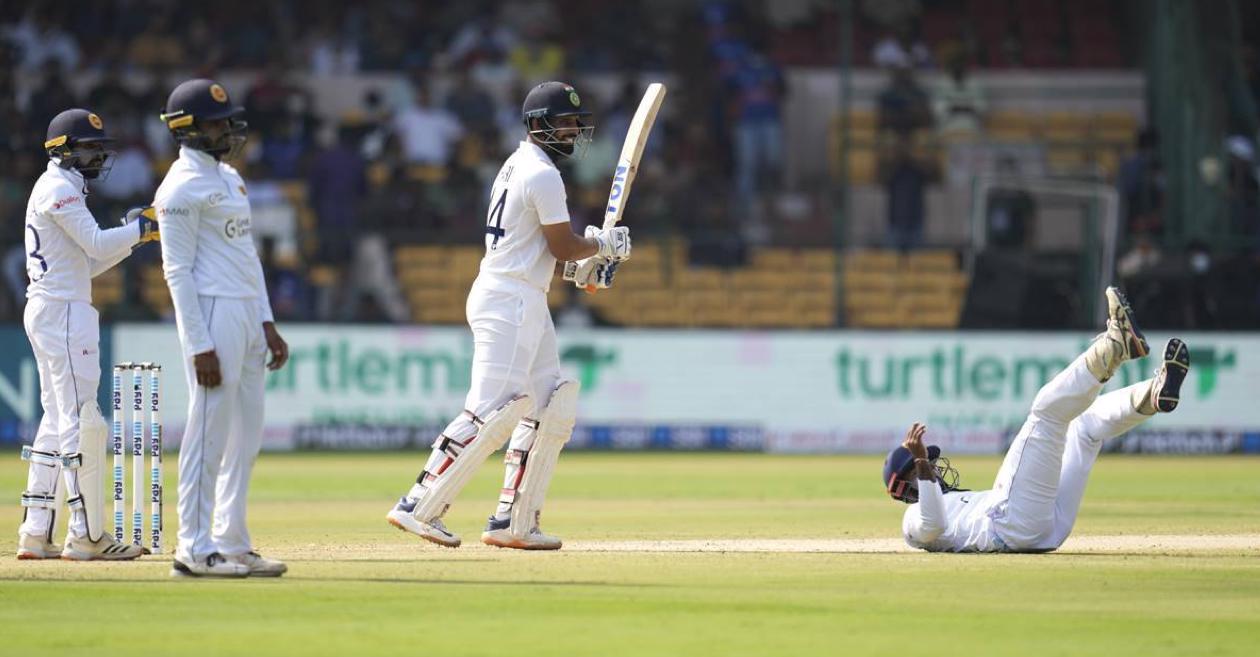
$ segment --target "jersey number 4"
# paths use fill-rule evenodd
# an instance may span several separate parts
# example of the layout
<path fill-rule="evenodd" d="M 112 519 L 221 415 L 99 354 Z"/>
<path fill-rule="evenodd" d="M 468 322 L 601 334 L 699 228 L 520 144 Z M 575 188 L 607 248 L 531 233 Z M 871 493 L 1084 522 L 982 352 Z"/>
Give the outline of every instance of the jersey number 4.
<path fill-rule="evenodd" d="M 505 236 L 506 232 L 502 227 L 502 218 L 505 206 L 507 190 L 505 188 L 498 200 L 489 212 L 485 229 L 485 233 L 494 236 L 490 248 L 495 250 L 500 239 Z"/>

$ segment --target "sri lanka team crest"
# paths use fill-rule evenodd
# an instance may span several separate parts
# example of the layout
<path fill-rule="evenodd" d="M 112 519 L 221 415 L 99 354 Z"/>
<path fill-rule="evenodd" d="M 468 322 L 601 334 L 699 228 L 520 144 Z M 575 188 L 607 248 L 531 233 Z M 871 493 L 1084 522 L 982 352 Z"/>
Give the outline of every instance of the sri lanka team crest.
<path fill-rule="evenodd" d="M 87 119 L 90 125 L 94 128 L 98 130 L 103 129 L 103 123 L 99 116 L 94 113 L 89 113 Z"/>
<path fill-rule="evenodd" d="M 210 94 L 214 100 L 220 103 L 226 103 L 228 99 L 227 93 L 223 87 L 217 83 L 211 85 L 209 89 Z"/>

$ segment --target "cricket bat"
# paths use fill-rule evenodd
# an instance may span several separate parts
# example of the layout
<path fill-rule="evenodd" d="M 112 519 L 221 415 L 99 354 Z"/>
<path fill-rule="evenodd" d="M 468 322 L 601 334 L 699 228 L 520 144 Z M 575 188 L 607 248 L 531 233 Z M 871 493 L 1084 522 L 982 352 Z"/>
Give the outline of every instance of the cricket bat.
<path fill-rule="evenodd" d="M 603 222 L 603 229 L 609 229 L 620 223 L 649 136 L 667 91 L 665 85 L 660 83 L 652 83 L 648 87 L 631 121 L 615 170 Z M 565 266 L 565 280 L 572 280 L 577 266 L 576 262 L 567 262 Z M 592 285 L 585 289 L 592 294 L 596 290 Z"/>

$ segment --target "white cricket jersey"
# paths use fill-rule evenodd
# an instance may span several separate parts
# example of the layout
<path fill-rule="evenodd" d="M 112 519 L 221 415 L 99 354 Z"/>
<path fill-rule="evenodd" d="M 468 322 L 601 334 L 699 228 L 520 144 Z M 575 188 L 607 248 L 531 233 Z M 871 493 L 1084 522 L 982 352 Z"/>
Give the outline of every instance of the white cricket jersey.
<path fill-rule="evenodd" d="M 199 150 L 181 146 L 178 158 L 172 165 L 158 189 L 153 203 L 160 228 L 164 274 L 172 296 L 179 333 L 187 357 L 215 349 L 199 304 L 200 296 L 257 300 L 262 322 L 273 320 L 261 265 L 251 234 L 251 213 L 244 181 L 234 168 Z"/>
<path fill-rule="evenodd" d="M 129 225 L 101 230 L 85 203 L 87 193 L 82 175 L 71 169 L 63 169 L 54 162 L 49 162 L 47 169 L 36 182 L 27 205 L 25 232 L 26 268 L 30 282 L 27 289 L 27 298 L 42 297 L 53 300 L 91 302 L 91 279 L 125 258 L 140 239 L 139 225 Z"/>
<path fill-rule="evenodd" d="M 903 533 L 908 546 L 935 552 L 990 552 L 1001 551 L 1005 548 L 994 532 L 991 511 L 997 501 L 992 491 L 956 491 L 944 493 L 937 482 L 930 482 L 919 480 L 919 501 L 908 508 L 903 517 Z"/>
<path fill-rule="evenodd" d="M 543 225 L 566 223 L 570 220 L 565 189 L 559 170 L 542 149 L 531 142 L 522 141 L 518 149 L 505 161 L 492 187 L 485 231 L 486 254 L 481 262 L 480 271 L 519 279 L 543 290 L 548 290 L 558 260 L 550 252 L 542 229 Z"/>

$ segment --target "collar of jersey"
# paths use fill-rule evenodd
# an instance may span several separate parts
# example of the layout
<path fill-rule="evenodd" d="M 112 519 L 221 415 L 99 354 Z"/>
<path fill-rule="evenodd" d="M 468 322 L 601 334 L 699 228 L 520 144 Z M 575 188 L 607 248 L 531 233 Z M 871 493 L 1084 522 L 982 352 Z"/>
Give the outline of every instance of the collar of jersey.
<path fill-rule="evenodd" d="M 217 168 L 218 160 L 206 152 L 191 148 L 187 146 L 180 146 L 180 158 L 186 160 L 196 166 L 204 168 Z"/>
<path fill-rule="evenodd" d="M 62 176 L 78 188 L 85 188 L 85 180 L 81 173 L 72 168 L 64 168 L 60 166 L 56 160 L 50 160 L 47 166 L 47 171 L 55 172 Z"/>
<path fill-rule="evenodd" d="M 536 144 L 528 140 L 522 140 L 521 143 L 522 147 L 526 147 L 542 161 L 555 168 L 555 164 L 547 153 L 540 147 Z"/>

